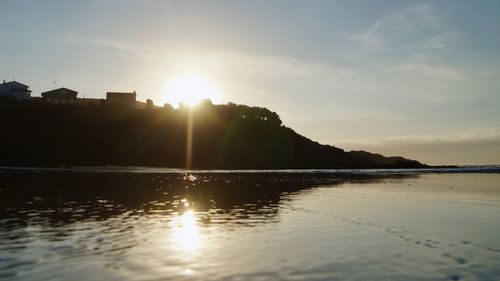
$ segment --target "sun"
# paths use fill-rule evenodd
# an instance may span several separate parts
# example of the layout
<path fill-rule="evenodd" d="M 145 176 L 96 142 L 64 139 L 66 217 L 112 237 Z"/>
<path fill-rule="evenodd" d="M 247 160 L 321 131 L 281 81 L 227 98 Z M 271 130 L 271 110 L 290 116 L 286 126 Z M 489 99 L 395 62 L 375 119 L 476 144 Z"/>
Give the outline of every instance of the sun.
<path fill-rule="evenodd" d="M 166 98 L 168 102 L 175 106 L 184 103 L 190 106 L 196 106 L 201 100 L 208 99 L 215 101 L 218 97 L 218 91 L 215 83 L 206 77 L 196 74 L 185 74 L 172 79 L 167 82 L 166 93 Z"/>

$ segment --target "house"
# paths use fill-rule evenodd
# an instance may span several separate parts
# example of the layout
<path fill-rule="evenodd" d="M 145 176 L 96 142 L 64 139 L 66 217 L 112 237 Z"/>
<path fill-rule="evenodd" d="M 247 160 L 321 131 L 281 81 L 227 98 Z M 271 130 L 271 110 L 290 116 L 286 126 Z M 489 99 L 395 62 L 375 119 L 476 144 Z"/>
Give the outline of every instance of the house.
<path fill-rule="evenodd" d="M 29 90 L 29 86 L 23 84 L 16 81 L 14 81 L 6 82 L 4 79 L 3 82 L 0 86 L 0 96 L 18 100 L 29 100 L 31 97 L 31 90 Z"/>
<path fill-rule="evenodd" d="M 43 100 L 48 103 L 57 104 L 76 104 L 77 102 L 77 96 L 78 92 L 70 89 L 64 88 L 58 88 L 60 89 L 55 89 L 50 91 L 44 92 L 41 95 Z"/>
<path fill-rule="evenodd" d="M 90 98 L 77 98 L 77 103 L 78 105 L 87 106 L 100 106 L 104 104 L 105 102 L 105 100 L 104 99 Z"/>
<path fill-rule="evenodd" d="M 107 92 L 106 95 L 106 103 L 109 105 L 116 105 L 128 107 L 133 108 L 136 106 L 136 93 L 135 91 L 133 92 Z"/>

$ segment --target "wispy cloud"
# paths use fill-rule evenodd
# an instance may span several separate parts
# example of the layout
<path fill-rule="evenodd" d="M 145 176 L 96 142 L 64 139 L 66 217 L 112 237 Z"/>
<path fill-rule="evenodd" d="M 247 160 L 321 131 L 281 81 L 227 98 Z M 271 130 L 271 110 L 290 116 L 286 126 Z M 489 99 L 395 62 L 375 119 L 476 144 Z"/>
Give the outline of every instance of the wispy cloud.
<path fill-rule="evenodd" d="M 364 30 L 360 31 L 355 31 L 348 34 L 348 38 L 359 43 L 365 48 L 376 50 L 381 50 L 411 53 L 425 50 L 430 51 L 450 51 L 450 45 L 464 35 L 455 31 L 451 31 L 446 22 L 440 16 L 434 4 L 424 4 L 388 14 L 375 22 Z"/>
<path fill-rule="evenodd" d="M 460 39 L 464 37 L 464 34 L 459 32 L 455 32 L 451 31 L 453 32 L 444 32 L 434 36 L 430 37 L 427 39 L 422 43 L 422 47 L 424 50 L 437 51 L 446 52 L 450 52 L 451 50 L 450 45 Z"/>
<path fill-rule="evenodd" d="M 498 160 L 500 156 L 500 130 L 493 128 L 471 128 L 463 131 L 445 133 L 434 135 L 418 135 L 398 136 L 380 139 L 367 140 L 360 142 L 342 142 L 338 144 L 342 147 L 354 150 L 366 150 L 380 153 L 388 155 L 398 155 L 416 159 L 428 164 L 438 165 L 447 164 L 452 165 L 469 164 L 500 164 Z"/>
<path fill-rule="evenodd" d="M 428 63 L 424 61 L 418 61 L 416 62 L 407 62 L 399 64 L 392 66 L 392 71 L 400 73 L 405 72 L 411 75 L 416 75 L 422 77 L 431 78 L 440 80 L 457 81 L 463 80 L 467 77 L 463 72 L 457 69 L 449 67 L 435 65 Z"/>
<path fill-rule="evenodd" d="M 381 29 L 382 24 L 379 22 L 374 23 L 369 29 L 363 32 L 357 33 L 353 33 L 349 35 L 349 38 L 356 41 L 360 42 L 364 47 L 375 49 L 381 48 L 385 47 L 385 42 Z"/>
<path fill-rule="evenodd" d="M 66 32 L 63 39 L 68 43 L 84 47 L 104 48 L 108 48 L 118 52 L 121 52 L 131 54 L 138 56 L 148 56 L 160 53 L 160 52 L 164 53 L 170 49 L 171 49 L 170 45 L 166 45 L 165 42 L 148 40 L 147 42 L 139 40 L 101 36 L 101 35 L 72 32 Z"/>

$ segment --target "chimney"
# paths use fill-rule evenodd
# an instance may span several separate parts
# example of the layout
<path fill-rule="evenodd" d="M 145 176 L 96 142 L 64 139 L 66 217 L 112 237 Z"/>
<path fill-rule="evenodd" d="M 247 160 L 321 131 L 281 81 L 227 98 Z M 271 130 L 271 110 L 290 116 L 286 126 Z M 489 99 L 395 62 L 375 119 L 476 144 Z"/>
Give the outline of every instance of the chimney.
<path fill-rule="evenodd" d="M 3 84 L 7 83 L 6 82 L 6 80 L 3 80 Z"/>

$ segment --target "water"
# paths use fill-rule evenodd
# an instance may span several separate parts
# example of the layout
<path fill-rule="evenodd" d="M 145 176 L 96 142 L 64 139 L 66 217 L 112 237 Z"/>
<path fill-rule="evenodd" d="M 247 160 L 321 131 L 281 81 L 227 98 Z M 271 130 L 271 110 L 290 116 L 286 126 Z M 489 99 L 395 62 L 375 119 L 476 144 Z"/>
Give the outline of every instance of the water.
<path fill-rule="evenodd" d="M 308 280 L 500 280 L 500 173 L 458 173 L 444 173 L 409 171 L 320 171 L 267 173 L 247 172 L 187 173 L 176 171 L 118 171 L 114 169 L 97 170 L 3 169 L 0 174 L 0 280 Z"/>

